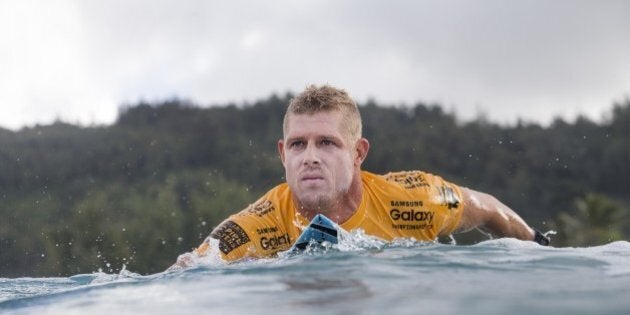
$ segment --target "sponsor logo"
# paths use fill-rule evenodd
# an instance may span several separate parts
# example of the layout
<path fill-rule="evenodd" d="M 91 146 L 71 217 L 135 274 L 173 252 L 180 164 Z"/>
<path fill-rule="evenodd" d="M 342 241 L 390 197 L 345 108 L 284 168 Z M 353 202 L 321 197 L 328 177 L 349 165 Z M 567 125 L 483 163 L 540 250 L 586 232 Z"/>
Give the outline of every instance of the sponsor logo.
<path fill-rule="evenodd" d="M 392 200 L 389 204 L 393 207 L 422 207 L 423 205 L 423 201 L 421 200 L 404 201 L 396 200 Z"/>
<path fill-rule="evenodd" d="M 264 228 L 260 228 L 256 229 L 257 234 L 260 235 L 265 234 L 274 233 L 278 231 L 278 228 L 276 227 L 262 227 Z"/>
<path fill-rule="evenodd" d="M 269 213 L 275 209 L 272 202 L 269 200 L 263 200 L 258 203 L 251 205 L 246 209 L 246 213 L 249 213 L 254 214 L 260 217 L 261 217 Z"/>
<path fill-rule="evenodd" d="M 226 221 L 218 227 L 211 233 L 211 237 L 219 240 L 219 249 L 226 255 L 233 250 L 246 243 L 250 241 L 250 239 L 245 232 L 239 225 L 229 219 L 228 221 Z"/>
<path fill-rule="evenodd" d="M 283 235 L 276 235 L 269 237 L 264 237 L 264 236 L 260 238 L 260 243 L 261 247 L 265 250 L 275 250 L 283 248 L 288 248 L 290 244 L 290 238 L 288 233 L 287 233 Z"/>
<path fill-rule="evenodd" d="M 431 224 L 422 224 L 418 225 L 408 224 L 392 224 L 392 228 L 400 230 L 415 230 L 426 229 L 430 229 L 434 226 Z"/>
<path fill-rule="evenodd" d="M 400 173 L 390 173 L 384 178 L 389 181 L 393 181 L 402 185 L 407 189 L 411 189 L 421 187 L 428 187 L 429 185 L 423 173 L 419 172 L 404 172 Z"/>
<path fill-rule="evenodd" d="M 390 216 L 393 220 L 412 221 L 426 221 L 426 223 L 431 223 L 434 216 L 434 212 L 428 211 L 423 211 L 411 209 L 412 210 L 400 210 L 395 208 L 390 210 Z"/>
<path fill-rule="evenodd" d="M 440 205 L 445 206 L 449 209 L 458 208 L 460 202 L 457 196 L 452 188 L 447 186 L 443 186 L 439 188 L 438 189 L 440 194 L 442 198 L 442 203 Z"/>

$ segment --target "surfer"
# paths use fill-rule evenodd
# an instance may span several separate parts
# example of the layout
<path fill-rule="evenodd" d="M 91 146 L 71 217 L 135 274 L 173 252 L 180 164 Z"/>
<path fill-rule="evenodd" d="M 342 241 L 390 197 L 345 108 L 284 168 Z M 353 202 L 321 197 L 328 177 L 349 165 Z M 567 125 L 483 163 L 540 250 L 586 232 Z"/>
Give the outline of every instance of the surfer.
<path fill-rule="evenodd" d="M 549 239 L 526 224 L 524 220 L 511 209 L 491 195 L 451 183 L 438 176 L 420 171 L 406 171 L 377 175 L 361 169 L 370 147 L 368 140 L 362 137 L 362 124 L 358 107 L 345 91 L 328 85 L 318 86 L 311 85 L 291 100 L 284 117 L 283 126 L 283 139 L 278 141 L 277 147 L 285 172 L 286 181 L 272 189 L 244 210 L 229 217 L 215 228 L 207 239 L 193 252 L 180 256 L 172 268 L 184 267 L 193 263 L 193 256 L 205 256 L 213 244 L 218 244 L 218 252 L 227 261 L 249 258 L 269 257 L 289 249 L 299 236 L 304 226 L 319 213 L 328 217 L 346 231 L 361 229 L 367 234 L 389 241 L 398 238 L 413 238 L 420 241 L 432 241 L 439 237 L 478 228 L 496 237 L 510 237 L 549 245 Z"/>

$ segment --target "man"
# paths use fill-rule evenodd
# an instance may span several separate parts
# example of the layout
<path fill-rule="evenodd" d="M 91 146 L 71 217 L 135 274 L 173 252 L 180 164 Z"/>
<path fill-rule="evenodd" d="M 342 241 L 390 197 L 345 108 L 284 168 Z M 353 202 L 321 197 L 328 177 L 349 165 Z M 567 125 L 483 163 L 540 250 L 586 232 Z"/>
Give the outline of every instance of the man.
<path fill-rule="evenodd" d="M 360 170 L 369 150 L 369 141 L 362 137 L 361 118 L 356 104 L 345 91 L 324 85 L 320 87 L 310 86 L 291 101 L 284 118 L 283 127 L 284 138 L 278 141 L 278 149 L 286 174 L 286 182 L 270 190 L 260 199 L 241 212 L 231 216 L 214 229 L 209 238 L 192 253 L 180 256 L 174 267 L 183 267 L 193 264 L 194 256 L 205 256 L 218 242 L 218 251 L 224 260 L 231 261 L 247 258 L 268 257 L 290 248 L 310 220 L 318 214 L 323 214 L 348 231 L 363 229 L 365 233 L 389 241 L 398 238 L 413 238 L 417 240 L 432 241 L 438 237 L 479 228 L 496 237 L 512 237 L 548 245 L 548 239 L 530 227 L 511 209 L 490 195 L 452 184 L 437 176 L 418 171 L 398 172 L 381 176 Z"/>

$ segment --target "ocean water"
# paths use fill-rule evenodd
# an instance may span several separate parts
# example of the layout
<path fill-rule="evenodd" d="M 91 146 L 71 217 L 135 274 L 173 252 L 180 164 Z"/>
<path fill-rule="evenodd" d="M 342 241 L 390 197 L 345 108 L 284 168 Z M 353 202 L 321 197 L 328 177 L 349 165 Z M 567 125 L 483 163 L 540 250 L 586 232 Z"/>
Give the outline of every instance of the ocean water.
<path fill-rule="evenodd" d="M 365 243 L 314 249 L 301 255 L 224 265 L 212 260 L 200 261 L 199 265 L 183 270 L 143 276 L 124 270 L 118 274 L 97 273 L 77 275 L 66 278 L 34 278 L 0 279 L 0 314 L 9 314 L 630 314 L 630 242 L 620 241 L 601 246 L 582 248 L 553 248 L 511 239 L 498 239 L 467 246 L 432 243 L 398 242 L 393 244 Z"/>

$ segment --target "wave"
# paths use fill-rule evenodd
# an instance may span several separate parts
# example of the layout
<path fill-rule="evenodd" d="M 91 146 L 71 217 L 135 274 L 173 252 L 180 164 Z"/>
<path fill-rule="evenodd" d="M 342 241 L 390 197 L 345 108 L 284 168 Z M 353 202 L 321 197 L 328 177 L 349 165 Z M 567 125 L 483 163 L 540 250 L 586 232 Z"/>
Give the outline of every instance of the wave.
<path fill-rule="evenodd" d="M 357 233 L 338 245 L 313 248 L 301 255 L 242 262 L 227 265 L 211 260 L 200 260 L 197 266 L 183 270 L 147 275 L 140 275 L 124 269 L 118 274 L 97 273 L 76 275 L 65 278 L 34 278 L 0 279 L 0 310 L 20 314 L 79 314 L 144 313 L 161 314 L 195 312 L 246 312 L 261 313 L 272 308 L 276 313 L 300 312 L 318 314 L 326 303 L 333 304 L 332 313 L 378 313 L 395 311 L 409 312 L 428 305 L 444 307 L 444 313 L 457 314 L 467 310 L 452 305 L 466 304 L 472 294 L 477 296 L 477 305 L 487 298 L 479 287 L 493 288 L 488 294 L 496 304 L 499 298 L 503 306 L 480 307 L 484 314 L 501 313 L 524 313 L 512 297 L 518 295 L 526 305 L 539 303 L 543 291 L 546 301 L 553 297 L 556 313 L 580 313 L 579 305 L 585 299 L 594 305 L 606 305 L 608 311 L 628 311 L 630 304 L 625 297 L 629 294 L 630 268 L 630 242 L 618 241 L 594 247 L 554 248 L 512 239 L 487 240 L 473 245 L 455 245 L 405 240 L 387 243 Z M 361 309 L 351 309 L 347 303 L 360 300 Z M 456 304 L 442 305 L 445 293 Z M 426 293 L 422 299 L 417 298 L 418 290 Z M 536 312 L 529 305 L 525 310 Z"/>

